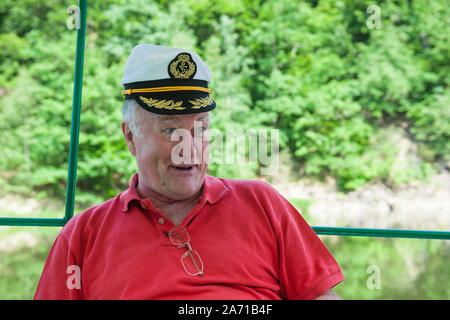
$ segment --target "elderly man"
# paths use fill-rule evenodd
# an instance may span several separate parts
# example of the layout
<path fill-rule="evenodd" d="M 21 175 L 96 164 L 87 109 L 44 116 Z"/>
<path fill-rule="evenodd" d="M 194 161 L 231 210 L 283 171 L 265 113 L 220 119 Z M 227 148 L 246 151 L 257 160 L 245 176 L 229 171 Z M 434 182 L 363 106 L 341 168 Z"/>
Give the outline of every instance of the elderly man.
<path fill-rule="evenodd" d="M 268 184 L 258 181 L 245 181 L 222 179 L 207 175 L 209 112 L 216 107 L 209 88 L 210 73 L 206 65 L 197 54 L 174 48 L 143 44 L 134 48 L 127 62 L 122 81 L 126 100 L 123 109 L 122 130 L 129 150 L 136 159 L 138 171 L 132 178 L 128 189 L 109 201 L 91 208 L 77 215 L 68 222 L 57 237 L 47 260 L 34 299 L 300 299 L 337 299 L 331 288 L 343 280 L 340 268 L 324 245 L 294 207 Z"/>

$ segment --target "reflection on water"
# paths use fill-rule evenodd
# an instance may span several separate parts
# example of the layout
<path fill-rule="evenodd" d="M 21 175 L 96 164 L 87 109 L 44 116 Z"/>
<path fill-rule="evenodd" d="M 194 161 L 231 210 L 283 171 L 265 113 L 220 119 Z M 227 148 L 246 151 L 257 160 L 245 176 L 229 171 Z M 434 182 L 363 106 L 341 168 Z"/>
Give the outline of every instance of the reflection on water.
<path fill-rule="evenodd" d="M 353 237 L 320 236 L 342 268 L 346 280 L 336 287 L 335 291 L 344 299 L 450 299 L 450 270 L 448 263 L 450 256 L 450 241 L 439 240 L 379 238 Z"/>

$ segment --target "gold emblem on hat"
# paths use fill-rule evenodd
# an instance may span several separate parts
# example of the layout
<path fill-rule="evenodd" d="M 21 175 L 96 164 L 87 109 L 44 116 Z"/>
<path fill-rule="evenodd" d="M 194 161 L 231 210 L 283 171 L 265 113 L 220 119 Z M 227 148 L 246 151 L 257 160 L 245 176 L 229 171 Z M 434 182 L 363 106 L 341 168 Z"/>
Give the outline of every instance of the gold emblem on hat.
<path fill-rule="evenodd" d="M 175 57 L 175 59 L 170 62 L 169 67 L 169 74 L 172 78 L 181 79 L 191 79 L 195 75 L 197 68 L 195 63 L 189 53 L 181 53 Z"/>
<path fill-rule="evenodd" d="M 152 107 L 159 109 L 176 110 L 182 110 L 186 109 L 182 106 L 182 101 L 174 102 L 174 100 L 160 100 L 149 98 L 147 98 L 140 96 L 140 100 L 144 102 L 147 106 Z"/>
<path fill-rule="evenodd" d="M 200 98 L 193 100 L 189 100 L 189 101 L 193 106 L 190 108 L 194 109 L 198 109 L 206 107 L 212 104 L 213 102 L 211 98 L 209 97 L 205 97 L 207 98 Z"/>

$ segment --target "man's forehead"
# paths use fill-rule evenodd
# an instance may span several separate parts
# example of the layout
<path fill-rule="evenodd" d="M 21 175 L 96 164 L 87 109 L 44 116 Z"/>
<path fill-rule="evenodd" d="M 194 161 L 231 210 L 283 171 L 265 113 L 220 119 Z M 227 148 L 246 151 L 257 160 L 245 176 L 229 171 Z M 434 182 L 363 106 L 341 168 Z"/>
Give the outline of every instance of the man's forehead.
<path fill-rule="evenodd" d="M 198 121 L 208 120 L 209 118 L 209 113 L 200 113 L 196 114 L 178 115 L 157 115 L 157 119 L 158 123 L 179 122 L 184 120 L 187 118 Z"/>

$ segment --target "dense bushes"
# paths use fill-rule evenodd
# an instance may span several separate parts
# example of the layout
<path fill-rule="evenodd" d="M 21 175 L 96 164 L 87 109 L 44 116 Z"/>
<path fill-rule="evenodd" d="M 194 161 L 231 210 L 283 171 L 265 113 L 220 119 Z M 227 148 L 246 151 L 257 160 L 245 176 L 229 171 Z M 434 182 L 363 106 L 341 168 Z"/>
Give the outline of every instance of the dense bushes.
<path fill-rule="evenodd" d="M 375 178 L 396 183 L 426 175 L 433 167 L 450 162 L 449 28 L 450 10 L 445 1 L 377 2 L 381 11 L 382 29 L 369 29 L 366 24 L 369 14 L 365 11 L 371 3 L 363 1 L 294 1 L 290 0 L 204 1 L 179 1 L 115 0 L 111 1 L 89 1 L 78 175 L 78 189 L 87 193 L 109 198 L 125 186 L 135 167 L 121 135 L 120 125 L 122 101 L 120 79 L 128 54 L 137 43 L 151 43 L 180 47 L 197 51 L 207 62 L 213 74 L 212 88 L 218 107 L 214 112 L 213 125 L 218 128 L 276 128 L 280 130 L 281 149 L 289 153 L 295 168 L 302 174 L 320 177 L 333 175 L 343 189 L 354 189 Z M 0 143 L 2 147 L 0 158 L 0 182 L 3 187 L 25 192 L 32 190 L 49 192 L 61 196 L 65 192 L 71 111 L 76 31 L 67 29 L 69 1 L 6 0 L 0 3 Z M 404 170 L 392 170 L 399 150 L 389 133 L 392 126 L 401 128 L 419 143 L 420 161 Z M 213 174 L 231 177 L 258 175 L 258 166 L 223 166 L 215 164 L 210 167 Z"/>

